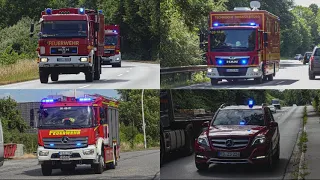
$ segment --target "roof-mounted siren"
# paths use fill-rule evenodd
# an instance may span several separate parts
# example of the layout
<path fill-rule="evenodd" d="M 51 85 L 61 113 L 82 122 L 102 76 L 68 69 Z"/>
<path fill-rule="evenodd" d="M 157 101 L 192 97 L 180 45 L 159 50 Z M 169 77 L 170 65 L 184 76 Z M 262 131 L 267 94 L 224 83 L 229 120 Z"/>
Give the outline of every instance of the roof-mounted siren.
<path fill-rule="evenodd" d="M 78 9 L 79 13 L 80 14 L 85 14 L 85 8 L 80 8 Z"/>
<path fill-rule="evenodd" d="M 236 7 L 235 6 L 234 11 L 250 11 L 252 10 L 248 7 Z"/>
<path fill-rule="evenodd" d="M 261 8 L 261 3 L 258 1 L 251 1 L 250 4 L 251 9 L 252 7 L 252 11 L 256 11 L 259 10 L 260 6 Z"/>

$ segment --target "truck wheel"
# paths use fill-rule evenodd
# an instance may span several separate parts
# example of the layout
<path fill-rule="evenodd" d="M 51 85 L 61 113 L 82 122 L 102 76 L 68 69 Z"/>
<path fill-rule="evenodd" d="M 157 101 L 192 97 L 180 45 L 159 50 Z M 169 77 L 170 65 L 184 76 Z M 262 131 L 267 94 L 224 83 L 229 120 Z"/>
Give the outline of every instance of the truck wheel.
<path fill-rule="evenodd" d="M 105 166 L 104 157 L 100 155 L 99 158 L 99 164 L 94 164 L 93 167 L 95 174 L 102 174 L 104 170 Z"/>
<path fill-rule="evenodd" d="M 218 84 L 218 80 L 216 79 L 211 79 L 211 85 L 217 85 Z"/>
<path fill-rule="evenodd" d="M 165 158 L 165 154 L 164 141 L 163 135 L 161 132 L 160 137 L 160 165 L 161 167 L 163 163 Z"/>
<path fill-rule="evenodd" d="M 193 132 L 191 127 L 193 126 L 189 125 L 186 127 L 185 134 L 185 143 L 186 141 L 185 145 L 184 152 L 186 156 L 187 156 L 191 155 L 194 151 L 194 143 Z"/>
<path fill-rule="evenodd" d="M 59 74 L 57 73 L 52 73 L 51 76 L 51 80 L 54 81 L 58 81 L 59 77 Z"/>
<path fill-rule="evenodd" d="M 267 76 L 268 80 L 269 81 L 273 81 L 273 76 L 274 78 L 273 74 L 271 74 Z"/>
<path fill-rule="evenodd" d="M 109 163 L 109 168 L 111 169 L 115 169 L 117 165 L 116 155 L 114 154 L 117 152 L 114 152 L 113 155 L 113 161 Z"/>
<path fill-rule="evenodd" d="M 39 71 L 40 81 L 42 83 L 48 83 L 48 78 L 49 74 L 45 72 L 41 71 Z"/>
<path fill-rule="evenodd" d="M 209 166 L 207 163 L 194 163 L 196 164 L 196 168 L 200 171 L 203 171 L 208 170 Z"/>
<path fill-rule="evenodd" d="M 93 82 L 94 77 L 94 73 L 90 70 L 85 73 L 85 78 L 86 82 Z"/>
<path fill-rule="evenodd" d="M 43 164 L 41 166 L 42 174 L 45 176 L 50 176 L 52 173 L 52 166 L 51 165 Z"/>
<path fill-rule="evenodd" d="M 309 80 L 314 80 L 315 79 L 315 75 L 311 72 L 309 72 Z"/>
<path fill-rule="evenodd" d="M 256 78 L 253 80 L 257 83 L 255 84 L 262 84 L 263 80 L 263 77 L 262 76 L 258 78 Z"/>

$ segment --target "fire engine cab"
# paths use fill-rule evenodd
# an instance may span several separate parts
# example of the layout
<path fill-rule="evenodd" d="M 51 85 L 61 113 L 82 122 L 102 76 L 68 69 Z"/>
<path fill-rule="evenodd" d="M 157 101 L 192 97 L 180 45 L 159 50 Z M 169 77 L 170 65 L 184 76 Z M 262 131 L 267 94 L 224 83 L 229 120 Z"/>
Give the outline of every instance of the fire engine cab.
<path fill-rule="evenodd" d="M 112 65 L 112 67 L 121 67 L 121 60 L 120 43 L 121 41 L 120 36 L 120 29 L 118 25 L 105 25 L 105 39 L 104 54 L 102 58 L 102 64 L 105 65 Z"/>
<path fill-rule="evenodd" d="M 80 98 L 55 95 L 42 99 L 39 111 L 38 134 L 38 147 L 37 152 L 38 160 L 42 170 L 42 174 L 46 176 L 51 175 L 53 169 L 60 169 L 63 171 L 71 171 L 75 170 L 76 166 L 80 164 L 90 164 L 95 173 L 100 174 L 107 168 L 114 169 L 120 156 L 119 154 L 120 150 L 118 111 L 118 106 L 119 102 L 115 99 L 96 94 L 94 95 L 86 95 Z"/>

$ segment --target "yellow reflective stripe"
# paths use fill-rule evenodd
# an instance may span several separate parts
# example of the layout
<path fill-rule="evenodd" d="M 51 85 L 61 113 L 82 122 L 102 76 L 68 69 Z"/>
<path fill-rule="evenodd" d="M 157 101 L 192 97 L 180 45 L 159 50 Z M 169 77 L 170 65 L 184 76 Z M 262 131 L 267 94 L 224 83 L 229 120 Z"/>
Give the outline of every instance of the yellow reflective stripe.
<path fill-rule="evenodd" d="M 99 126 L 98 126 L 93 130 L 96 131 Z"/>

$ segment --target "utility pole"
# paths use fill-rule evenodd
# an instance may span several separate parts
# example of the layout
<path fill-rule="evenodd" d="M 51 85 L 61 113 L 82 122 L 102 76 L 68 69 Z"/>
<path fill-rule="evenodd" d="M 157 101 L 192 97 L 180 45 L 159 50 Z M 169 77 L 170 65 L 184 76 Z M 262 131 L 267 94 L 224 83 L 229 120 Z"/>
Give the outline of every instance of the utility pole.
<path fill-rule="evenodd" d="M 146 138 L 145 125 L 146 127 L 144 116 L 144 106 L 143 101 L 144 89 L 142 89 L 141 104 L 142 102 L 142 114 L 143 126 L 144 140 L 144 146 L 146 150 L 147 145 Z"/>

